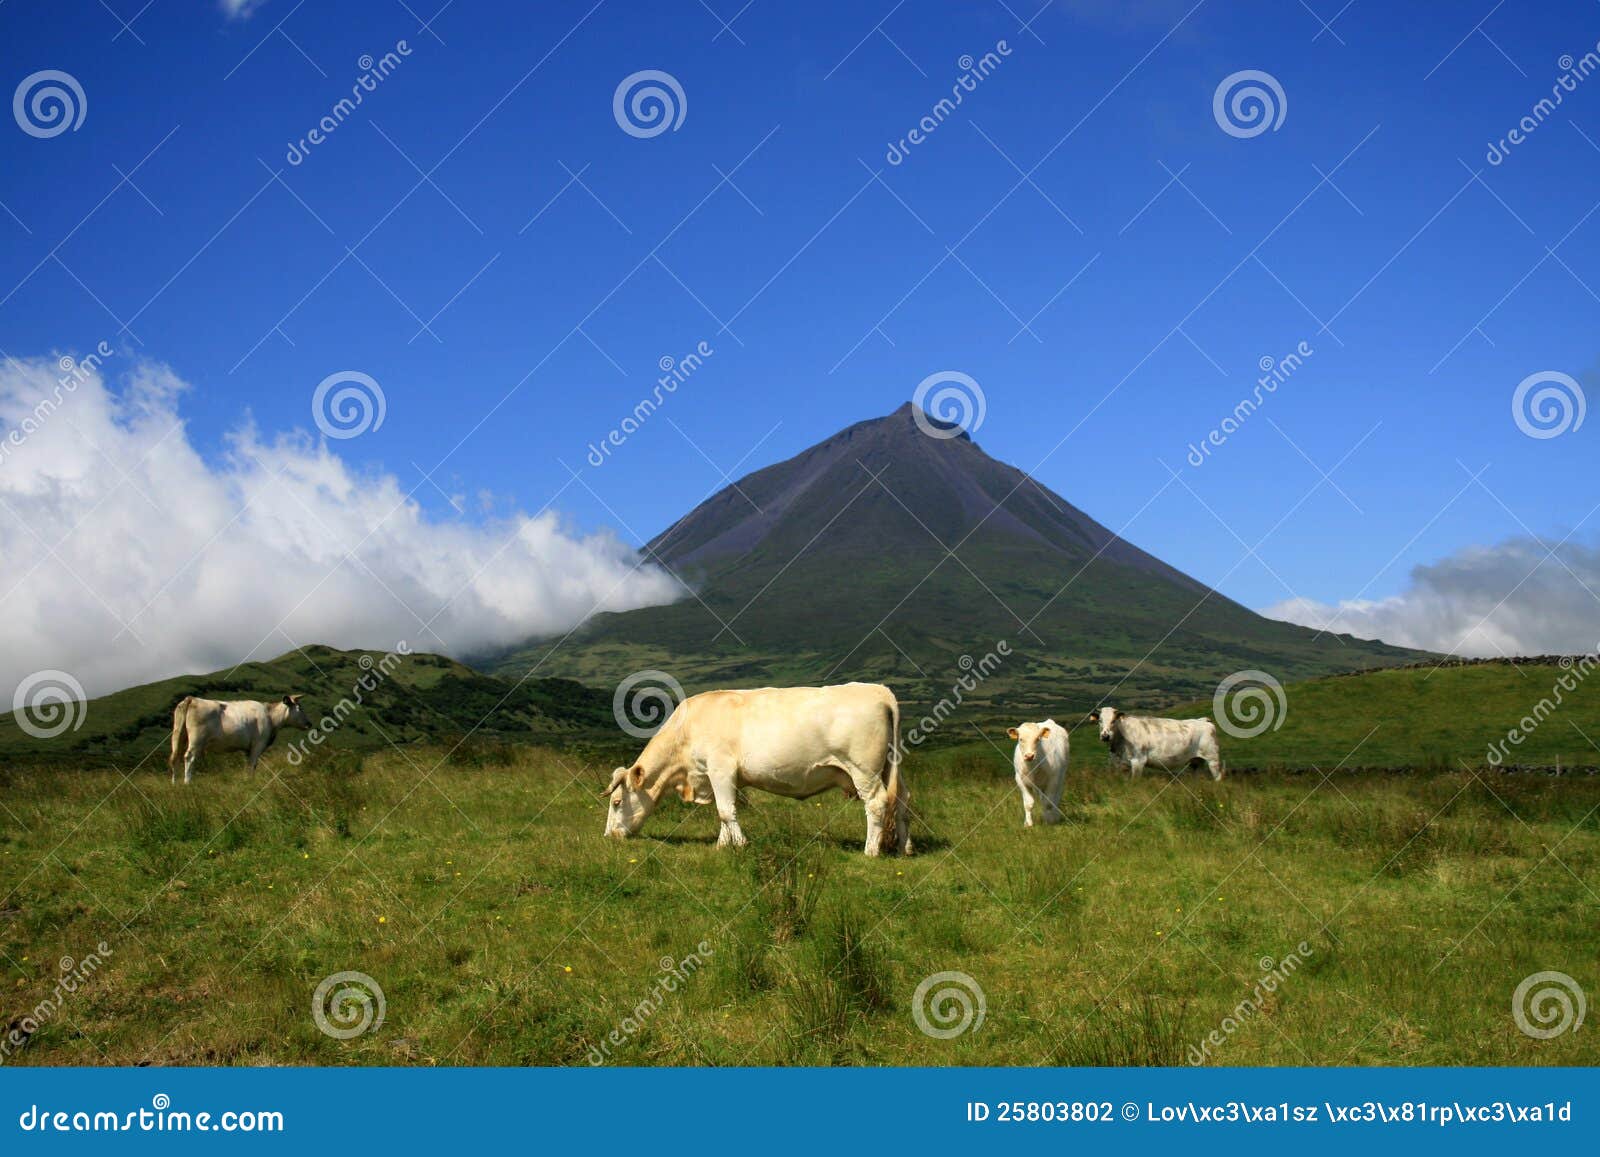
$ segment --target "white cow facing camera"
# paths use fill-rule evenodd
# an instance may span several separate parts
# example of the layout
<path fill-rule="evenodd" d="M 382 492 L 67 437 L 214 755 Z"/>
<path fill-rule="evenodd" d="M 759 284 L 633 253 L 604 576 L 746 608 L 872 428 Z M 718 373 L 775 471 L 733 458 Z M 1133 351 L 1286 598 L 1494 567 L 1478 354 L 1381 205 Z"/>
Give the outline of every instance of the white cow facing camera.
<path fill-rule="evenodd" d="M 1051 719 L 1040 722 L 1024 723 L 1008 729 L 1007 735 L 1017 741 L 1013 757 L 1016 781 L 1022 796 L 1025 828 L 1034 826 L 1035 805 L 1042 805 L 1041 823 L 1061 823 L 1060 802 L 1070 758 L 1068 731 Z"/>

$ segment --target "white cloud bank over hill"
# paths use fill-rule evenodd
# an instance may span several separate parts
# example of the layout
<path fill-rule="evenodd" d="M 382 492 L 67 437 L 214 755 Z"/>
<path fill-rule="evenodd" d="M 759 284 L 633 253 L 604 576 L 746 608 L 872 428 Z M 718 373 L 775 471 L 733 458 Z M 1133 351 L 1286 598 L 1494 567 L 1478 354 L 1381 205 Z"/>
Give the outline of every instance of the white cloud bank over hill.
<path fill-rule="evenodd" d="M 93 695 L 176 674 L 214 670 L 314 643 L 389 649 L 403 638 L 414 648 L 460 655 L 572 627 L 592 613 L 670 602 L 683 591 L 664 571 L 639 565 L 633 551 L 610 534 L 576 537 L 550 512 L 478 524 L 430 519 L 393 474 L 359 472 L 303 431 L 266 441 L 248 424 L 229 433 L 223 454 L 209 462 L 191 444 L 177 407 L 185 385 L 164 367 L 142 363 L 113 391 L 92 371 L 75 383 L 62 359 L 0 364 L 0 710 L 9 710 L 13 688 L 38 669 L 64 669 Z"/>
<path fill-rule="evenodd" d="M 1515 537 L 1495 545 L 1467 547 L 1434 564 L 1416 567 L 1404 592 L 1379 600 L 1352 599 L 1331 605 L 1304 598 L 1284 601 L 1261 611 L 1269 617 L 1395 644 L 1472 657 L 1584 653 L 1600 649 L 1600 549 L 1567 542 L 1542 544 L 1533 538 Z"/>

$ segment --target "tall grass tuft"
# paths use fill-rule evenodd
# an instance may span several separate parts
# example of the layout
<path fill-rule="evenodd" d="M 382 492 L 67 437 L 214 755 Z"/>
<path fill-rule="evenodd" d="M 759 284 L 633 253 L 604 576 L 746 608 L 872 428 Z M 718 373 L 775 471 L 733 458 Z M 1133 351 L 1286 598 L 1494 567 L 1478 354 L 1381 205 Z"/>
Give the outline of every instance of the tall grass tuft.
<path fill-rule="evenodd" d="M 822 849 L 813 842 L 797 847 L 796 841 L 780 838 L 758 846 L 748 860 L 756 888 L 755 905 L 765 921 L 772 943 L 782 945 L 804 936 L 809 926 L 822 889 L 827 859 Z"/>
<path fill-rule="evenodd" d="M 1068 1066 L 1095 1067 L 1173 1067 L 1187 1063 L 1185 1053 L 1188 1038 L 1185 1028 L 1187 1001 L 1176 1005 L 1155 995 L 1145 994 L 1130 1002 L 1104 1005 L 1058 1041 L 1050 1056 L 1053 1064 Z"/>

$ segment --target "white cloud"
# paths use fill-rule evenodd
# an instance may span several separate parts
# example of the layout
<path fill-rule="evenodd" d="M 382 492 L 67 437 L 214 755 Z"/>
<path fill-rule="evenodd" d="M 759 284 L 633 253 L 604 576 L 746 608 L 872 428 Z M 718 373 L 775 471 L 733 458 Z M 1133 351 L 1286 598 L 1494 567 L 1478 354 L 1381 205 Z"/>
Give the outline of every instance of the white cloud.
<path fill-rule="evenodd" d="M 1467 547 L 1434 564 L 1415 567 L 1404 592 L 1379 600 L 1353 599 L 1331 605 L 1307 599 L 1290 599 L 1262 611 L 1269 617 L 1400 645 L 1468 656 L 1505 656 L 1576 653 L 1600 649 L 1600 549 L 1570 542 L 1542 544 L 1531 538 L 1518 536 L 1495 545 Z"/>
<path fill-rule="evenodd" d="M 0 701 L 27 675 L 45 667 L 69 671 L 93 694 L 176 674 L 214 670 L 311 643 L 388 649 L 404 638 L 415 649 L 463 655 L 570 628 L 591 613 L 670 602 L 682 590 L 658 568 L 638 568 L 633 551 L 610 534 L 580 537 L 564 529 L 554 512 L 474 523 L 430 519 L 393 474 L 360 472 L 303 431 L 266 440 L 248 424 L 229 433 L 223 453 L 209 461 L 192 445 L 177 409 L 184 386 L 166 367 L 140 363 L 112 390 L 94 373 L 74 387 L 53 361 L 8 362 L 0 375 Z"/>
<path fill-rule="evenodd" d="M 218 0 L 218 6 L 229 20 L 247 20 L 257 9 L 265 4 L 268 0 Z"/>

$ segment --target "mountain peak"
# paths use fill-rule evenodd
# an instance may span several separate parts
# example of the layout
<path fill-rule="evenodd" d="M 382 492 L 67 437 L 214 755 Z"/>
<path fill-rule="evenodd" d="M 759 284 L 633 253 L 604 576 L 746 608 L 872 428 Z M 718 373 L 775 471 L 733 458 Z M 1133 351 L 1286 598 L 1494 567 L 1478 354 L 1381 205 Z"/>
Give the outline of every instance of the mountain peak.
<path fill-rule="evenodd" d="M 1199 593 L 1205 587 L 1125 541 L 1020 470 L 991 457 L 956 424 L 927 414 L 908 401 L 887 415 L 854 423 L 789 459 L 751 473 L 718 492 L 648 543 L 646 553 L 673 568 L 711 569 L 767 548 L 787 558 L 814 548 L 851 553 L 955 549 L 959 543 L 980 547 L 1022 547 L 1055 555 L 1060 565 L 1100 559 L 1153 574 Z"/>

